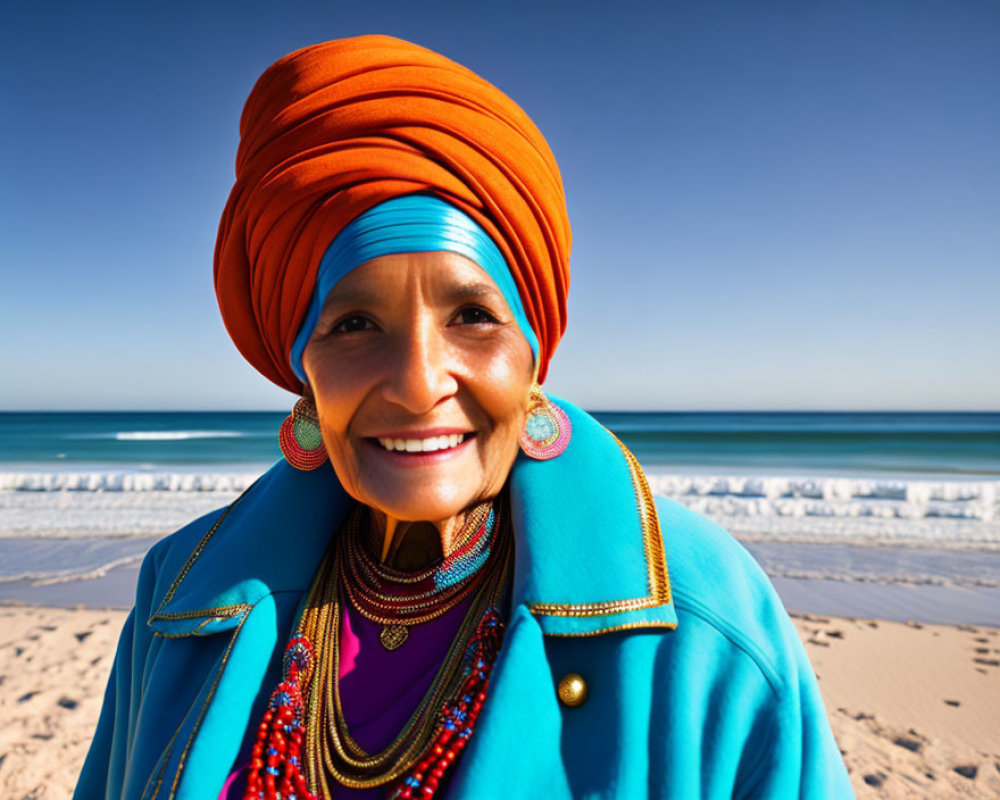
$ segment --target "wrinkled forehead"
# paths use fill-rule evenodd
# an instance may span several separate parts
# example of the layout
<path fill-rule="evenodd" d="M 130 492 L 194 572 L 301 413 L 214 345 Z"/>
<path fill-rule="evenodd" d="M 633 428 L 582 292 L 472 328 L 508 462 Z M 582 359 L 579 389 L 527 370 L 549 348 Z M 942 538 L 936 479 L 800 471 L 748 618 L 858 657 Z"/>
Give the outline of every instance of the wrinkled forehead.
<path fill-rule="evenodd" d="M 304 350 L 314 331 L 324 304 L 333 287 L 346 275 L 358 266 L 386 255 L 443 251 L 457 253 L 471 260 L 489 277 L 503 295 L 520 329 L 530 345 L 536 364 L 539 356 L 538 338 L 530 325 L 510 270 L 498 247 L 484 230 L 468 215 L 436 196 L 415 194 L 394 198 L 378 205 L 358 216 L 342 229 L 325 252 L 318 269 L 315 286 L 308 310 L 290 352 L 291 367 L 301 382 L 307 383 L 302 361 Z"/>

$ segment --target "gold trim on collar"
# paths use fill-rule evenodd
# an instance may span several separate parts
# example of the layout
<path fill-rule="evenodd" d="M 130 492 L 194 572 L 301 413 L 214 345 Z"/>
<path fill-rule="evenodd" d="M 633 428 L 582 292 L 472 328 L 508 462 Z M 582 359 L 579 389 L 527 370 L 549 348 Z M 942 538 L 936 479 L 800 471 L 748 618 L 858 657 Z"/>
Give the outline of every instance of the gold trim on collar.
<path fill-rule="evenodd" d="M 257 480 L 228 506 L 203 536 L 188 557 L 184 565 L 164 595 L 156 610 L 147 621 L 147 625 L 155 620 L 172 621 L 210 616 L 214 618 L 226 619 L 245 612 L 250 607 L 245 604 L 237 604 L 183 612 L 162 612 L 163 608 L 172 601 L 176 591 L 224 520 L 243 498 L 253 489 Z"/>
<path fill-rule="evenodd" d="M 662 537 L 654 500 L 646 478 L 637 460 L 623 443 L 612 432 L 611 435 L 623 453 L 630 472 L 641 526 L 644 552 L 647 565 L 649 594 L 645 597 L 615 601 L 575 604 L 549 603 L 529 603 L 529 610 L 537 615 L 571 617 L 592 617 L 665 605 L 671 601 L 671 595 Z M 602 632 L 621 629 L 620 627 L 602 630 Z"/>

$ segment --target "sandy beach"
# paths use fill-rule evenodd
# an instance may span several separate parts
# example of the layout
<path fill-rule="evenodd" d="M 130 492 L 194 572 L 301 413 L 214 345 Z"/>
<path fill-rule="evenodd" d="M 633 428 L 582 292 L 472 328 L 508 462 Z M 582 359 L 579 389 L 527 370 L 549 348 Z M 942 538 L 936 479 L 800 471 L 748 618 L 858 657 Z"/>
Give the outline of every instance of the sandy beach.
<path fill-rule="evenodd" d="M 859 798 L 997 798 L 1000 790 L 1000 630 L 988 627 L 927 625 L 801 614 L 793 617 L 819 678 L 830 719 Z M 118 634 L 126 612 L 0 606 L 0 796 L 14 800 L 62 800 L 70 795 L 95 726 Z"/>

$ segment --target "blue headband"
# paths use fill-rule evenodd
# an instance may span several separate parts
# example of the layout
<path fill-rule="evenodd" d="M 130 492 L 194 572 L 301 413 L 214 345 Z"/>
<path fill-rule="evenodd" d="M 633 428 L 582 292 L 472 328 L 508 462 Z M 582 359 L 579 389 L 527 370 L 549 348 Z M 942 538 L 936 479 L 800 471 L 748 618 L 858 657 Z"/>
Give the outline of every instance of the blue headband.
<path fill-rule="evenodd" d="M 397 197 L 382 203 L 356 217 L 335 237 L 321 260 L 310 305 L 290 352 L 291 367 L 299 379 L 307 383 L 302 363 L 303 352 L 315 329 L 321 310 L 330 291 L 352 269 L 381 256 L 417 252 L 446 251 L 458 253 L 474 261 L 487 273 L 501 291 L 516 321 L 529 343 L 536 361 L 539 353 L 538 340 L 529 323 L 508 266 L 499 249 L 486 232 L 467 214 L 435 196 L 415 194 Z"/>

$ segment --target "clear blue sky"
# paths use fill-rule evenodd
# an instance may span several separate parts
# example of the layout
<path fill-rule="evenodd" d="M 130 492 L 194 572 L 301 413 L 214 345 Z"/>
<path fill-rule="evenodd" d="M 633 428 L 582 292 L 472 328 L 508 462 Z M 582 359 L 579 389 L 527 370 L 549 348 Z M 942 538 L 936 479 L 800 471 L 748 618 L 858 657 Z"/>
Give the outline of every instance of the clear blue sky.
<path fill-rule="evenodd" d="M 992 0 L 814 2 L 412 2 L 169 2 L 88 3 L 17 0 L 5 3 L 0 36 L 0 344 L 0 409 L 246 409 L 291 407 L 291 398 L 245 366 L 219 322 L 210 275 L 215 231 L 232 179 L 240 108 L 257 75 L 276 58 L 308 43 L 364 33 L 389 33 L 435 49 L 483 74 L 522 105 L 547 137 L 563 170 L 574 233 L 569 329 L 553 364 L 548 388 L 590 408 L 696 409 L 1000 409 L 1000 4 Z"/>

